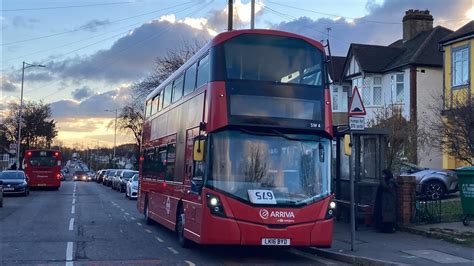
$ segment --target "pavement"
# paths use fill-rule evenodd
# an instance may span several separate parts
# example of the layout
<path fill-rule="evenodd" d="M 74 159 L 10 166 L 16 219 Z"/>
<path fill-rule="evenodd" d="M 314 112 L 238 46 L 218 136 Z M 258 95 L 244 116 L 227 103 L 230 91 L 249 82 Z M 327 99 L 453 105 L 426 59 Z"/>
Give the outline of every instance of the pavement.
<path fill-rule="evenodd" d="M 468 244 L 455 244 L 442 239 L 437 239 L 430 235 L 421 235 L 421 232 L 429 231 L 436 231 L 444 228 L 456 233 L 459 229 L 468 234 L 468 235 L 474 231 L 474 225 L 464 227 L 461 222 L 455 223 L 420 226 L 410 226 L 411 232 L 402 231 L 398 231 L 392 234 L 388 234 L 380 233 L 372 227 L 368 227 L 360 226 L 356 232 L 356 238 L 354 251 L 351 251 L 351 242 L 350 227 L 348 223 L 340 222 L 335 222 L 334 235 L 332 248 L 326 249 L 309 248 L 304 250 L 316 255 L 349 263 L 359 265 L 397 265 L 402 264 L 425 265 L 447 264 L 458 265 L 474 265 L 474 247 L 472 243 Z"/>

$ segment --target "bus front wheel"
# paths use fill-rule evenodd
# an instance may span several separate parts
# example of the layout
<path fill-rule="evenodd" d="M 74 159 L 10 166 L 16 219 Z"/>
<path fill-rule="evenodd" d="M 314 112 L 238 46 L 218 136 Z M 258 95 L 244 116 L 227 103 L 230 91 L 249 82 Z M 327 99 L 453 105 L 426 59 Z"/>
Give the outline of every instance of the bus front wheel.
<path fill-rule="evenodd" d="M 186 239 L 184 235 L 185 225 L 185 221 L 186 221 L 184 212 L 182 208 L 183 207 L 181 207 L 179 212 L 177 218 L 176 232 L 178 237 L 178 241 L 182 248 L 189 248 L 190 246 L 190 240 Z"/>
<path fill-rule="evenodd" d="M 148 200 L 145 201 L 144 214 L 145 220 L 147 225 L 151 225 L 153 224 L 153 220 L 150 218 L 149 213 Z"/>

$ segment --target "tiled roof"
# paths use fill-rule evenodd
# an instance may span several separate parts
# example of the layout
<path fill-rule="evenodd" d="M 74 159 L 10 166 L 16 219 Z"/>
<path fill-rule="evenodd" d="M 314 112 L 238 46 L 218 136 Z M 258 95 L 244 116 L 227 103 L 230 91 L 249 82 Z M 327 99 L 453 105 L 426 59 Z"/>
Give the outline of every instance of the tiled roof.
<path fill-rule="evenodd" d="M 342 73 L 344 68 L 344 64 L 346 59 L 346 57 L 340 56 L 333 56 L 331 57 L 332 63 L 331 61 L 330 67 L 333 67 L 333 71 L 332 72 L 330 68 L 329 74 L 334 82 L 336 82 L 340 81 L 342 77 Z M 334 76 L 333 78 L 333 74 L 334 72 Z"/>
<path fill-rule="evenodd" d="M 470 35 L 474 34 L 474 20 L 468 23 L 454 32 L 453 32 L 445 37 L 439 42 L 444 43 L 457 39 Z"/>
<path fill-rule="evenodd" d="M 360 44 L 351 44 L 348 54 L 355 57 L 362 71 L 370 73 L 382 73 L 410 65 L 426 66 L 443 67 L 443 62 L 442 53 L 439 51 L 438 44 L 440 40 L 449 35 L 452 31 L 441 26 L 437 26 L 431 30 L 422 32 L 412 39 L 405 42 L 399 40 L 387 46 L 370 45 Z"/>

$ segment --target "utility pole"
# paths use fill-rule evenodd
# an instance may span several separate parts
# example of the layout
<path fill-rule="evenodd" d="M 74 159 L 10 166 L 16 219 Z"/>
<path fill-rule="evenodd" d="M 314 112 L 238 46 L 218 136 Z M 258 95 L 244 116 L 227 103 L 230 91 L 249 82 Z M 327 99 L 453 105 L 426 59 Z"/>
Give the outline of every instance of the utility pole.
<path fill-rule="evenodd" d="M 232 31 L 233 29 L 233 0 L 228 0 L 228 31 Z"/>
<path fill-rule="evenodd" d="M 327 39 L 329 40 L 330 31 L 333 29 L 330 27 L 328 27 L 326 28 L 327 32 Z"/>
<path fill-rule="evenodd" d="M 255 0 L 251 0 L 251 29 L 254 29 L 255 27 Z"/>
<path fill-rule="evenodd" d="M 20 101 L 19 110 L 18 131 L 17 147 L 16 162 L 16 170 L 20 170 L 20 165 L 21 139 L 22 119 L 23 98 L 24 75 L 24 72 L 26 68 L 35 67 L 45 67 L 44 65 L 38 64 L 30 64 L 23 61 L 22 64 L 22 71 L 21 90 Z"/>

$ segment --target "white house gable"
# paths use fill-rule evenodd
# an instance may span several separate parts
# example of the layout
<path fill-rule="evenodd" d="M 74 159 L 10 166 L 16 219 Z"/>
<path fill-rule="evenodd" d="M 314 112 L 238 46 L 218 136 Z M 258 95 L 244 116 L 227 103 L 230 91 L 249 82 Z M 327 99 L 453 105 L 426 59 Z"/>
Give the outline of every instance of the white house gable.
<path fill-rule="evenodd" d="M 352 56 L 351 59 L 349 67 L 347 71 L 346 77 L 357 73 L 360 73 L 360 68 L 358 62 L 356 61 L 354 56 Z"/>

